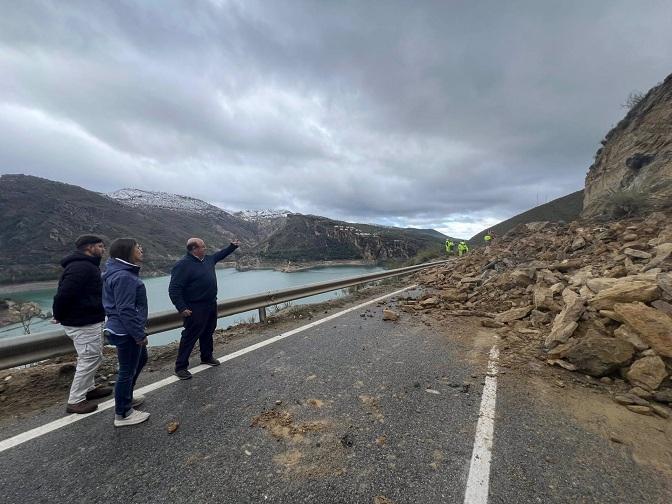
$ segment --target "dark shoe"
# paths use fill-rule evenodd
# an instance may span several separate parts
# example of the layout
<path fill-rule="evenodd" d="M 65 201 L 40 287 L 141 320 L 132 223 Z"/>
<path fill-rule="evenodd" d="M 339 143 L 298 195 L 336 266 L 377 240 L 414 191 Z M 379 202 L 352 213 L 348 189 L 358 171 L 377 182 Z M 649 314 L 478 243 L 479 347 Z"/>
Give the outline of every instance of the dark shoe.
<path fill-rule="evenodd" d="M 90 402 L 86 400 L 78 403 L 72 404 L 67 404 L 66 411 L 68 413 L 82 414 L 86 414 L 90 413 L 94 411 L 98 408 L 98 405 Z"/>
<path fill-rule="evenodd" d="M 92 400 L 97 399 L 108 396 L 112 393 L 113 389 L 110 387 L 99 387 L 87 392 L 86 397 L 87 400 Z"/>
<path fill-rule="evenodd" d="M 187 380 L 192 378 L 192 375 L 188 370 L 184 369 L 183 370 L 175 371 L 175 376 L 176 376 L 181 380 Z"/>
<path fill-rule="evenodd" d="M 206 360 L 201 360 L 201 364 L 204 364 L 215 367 L 216 366 L 218 366 L 222 363 L 216 359 L 212 357 Z"/>

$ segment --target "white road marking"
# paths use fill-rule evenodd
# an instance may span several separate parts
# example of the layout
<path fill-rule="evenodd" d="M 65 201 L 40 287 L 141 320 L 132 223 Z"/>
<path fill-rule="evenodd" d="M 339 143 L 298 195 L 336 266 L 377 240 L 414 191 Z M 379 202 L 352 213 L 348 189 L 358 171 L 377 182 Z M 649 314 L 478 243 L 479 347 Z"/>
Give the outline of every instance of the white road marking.
<path fill-rule="evenodd" d="M 498 363 L 499 351 L 496 344 L 490 350 L 488 369 L 483 390 L 474 446 L 472 454 L 468 479 L 465 493 L 464 504 L 488 504 L 490 466 L 493 444 L 496 401 Z"/>
<path fill-rule="evenodd" d="M 0 452 L 1 452 L 91 416 L 114 407 L 114 398 L 98 404 L 98 410 L 88 414 L 72 414 L 4 440 L 0 442 Z M 416 285 L 412 285 L 328 316 L 319 320 L 281 334 L 219 358 L 222 363 L 236 358 L 263 347 L 334 319 L 343 315 L 416 287 Z M 139 394 L 146 394 L 181 380 L 174 376 L 171 376 L 135 390 Z M 194 375 L 212 367 L 207 365 L 200 365 L 189 370 Z"/>

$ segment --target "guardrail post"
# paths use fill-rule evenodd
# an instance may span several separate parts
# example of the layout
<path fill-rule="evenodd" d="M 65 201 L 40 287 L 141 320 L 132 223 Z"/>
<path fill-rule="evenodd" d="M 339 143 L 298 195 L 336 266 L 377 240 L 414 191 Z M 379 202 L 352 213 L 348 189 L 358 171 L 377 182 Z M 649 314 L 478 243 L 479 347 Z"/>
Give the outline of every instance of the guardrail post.
<path fill-rule="evenodd" d="M 267 319 L 266 309 L 265 307 L 261 307 L 258 309 L 259 315 L 259 320 L 261 323 L 265 323 Z"/>

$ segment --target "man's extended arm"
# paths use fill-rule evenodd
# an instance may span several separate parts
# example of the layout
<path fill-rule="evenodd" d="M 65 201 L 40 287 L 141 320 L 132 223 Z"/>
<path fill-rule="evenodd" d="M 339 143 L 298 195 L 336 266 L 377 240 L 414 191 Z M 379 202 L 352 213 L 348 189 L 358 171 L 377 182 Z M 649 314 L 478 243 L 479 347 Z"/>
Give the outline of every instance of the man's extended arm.
<path fill-rule="evenodd" d="M 220 261 L 229 255 L 238 248 L 240 243 L 238 240 L 234 240 L 229 246 L 220 250 L 212 255 L 214 262 L 216 263 Z"/>

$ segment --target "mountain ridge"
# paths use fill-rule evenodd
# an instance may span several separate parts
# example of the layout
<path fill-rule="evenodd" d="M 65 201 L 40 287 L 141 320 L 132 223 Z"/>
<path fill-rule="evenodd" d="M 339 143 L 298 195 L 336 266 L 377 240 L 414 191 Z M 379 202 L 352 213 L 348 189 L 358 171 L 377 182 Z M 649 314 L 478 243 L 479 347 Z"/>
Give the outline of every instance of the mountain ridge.
<path fill-rule="evenodd" d="M 145 249 L 144 275 L 167 274 L 175 261 L 185 253 L 184 245 L 189 237 L 201 236 L 210 247 L 220 247 L 237 238 L 243 243 L 241 249 L 227 259 L 227 265 L 249 268 L 250 263 L 300 261 L 309 263 L 337 258 L 378 262 L 393 260 L 404 261 L 418 253 L 439 254 L 441 238 L 426 232 L 361 224 L 357 224 L 359 231 L 335 233 L 338 227 L 347 228 L 352 224 L 321 217 L 292 214 L 247 220 L 198 199 L 164 193 L 127 189 L 114 197 L 69 184 L 22 174 L 5 174 L 0 177 L 0 260 L 0 284 L 13 284 L 56 279 L 60 274 L 59 260 L 72 249 L 72 244 L 78 235 L 88 233 L 101 235 L 107 242 L 118 237 L 131 236 L 139 240 Z M 365 240 L 363 233 L 370 233 L 371 237 Z M 284 245 L 300 243 L 300 247 Z M 149 202 L 143 201 L 145 195 Z"/>

